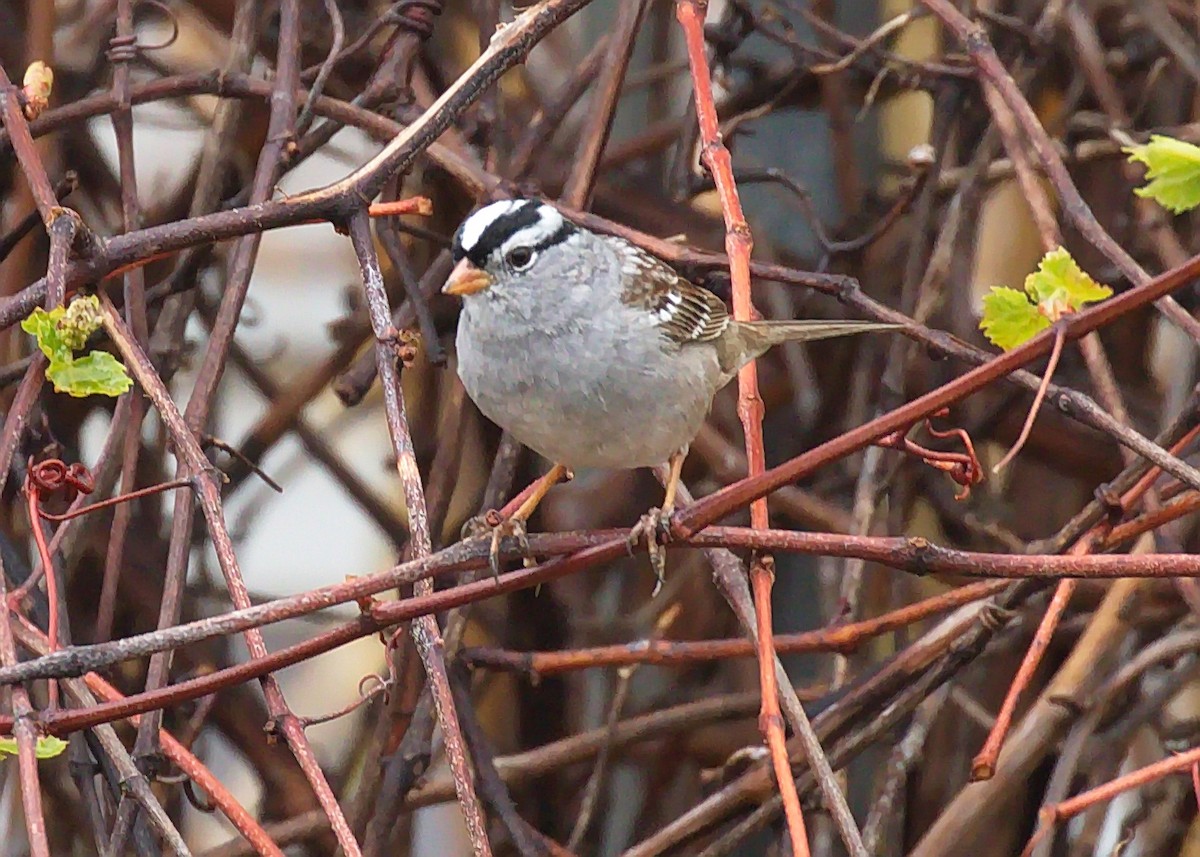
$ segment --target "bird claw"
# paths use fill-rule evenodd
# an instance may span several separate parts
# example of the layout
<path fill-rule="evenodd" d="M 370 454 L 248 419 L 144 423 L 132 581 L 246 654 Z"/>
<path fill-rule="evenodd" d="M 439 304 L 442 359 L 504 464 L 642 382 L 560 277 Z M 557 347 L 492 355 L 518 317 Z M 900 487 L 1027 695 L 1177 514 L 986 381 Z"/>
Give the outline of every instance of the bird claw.
<path fill-rule="evenodd" d="M 627 545 L 631 554 L 643 538 L 646 542 L 649 558 L 656 577 L 656 582 L 651 597 L 657 596 L 665 581 L 665 543 L 669 542 L 671 537 L 668 523 L 672 511 L 653 508 L 643 515 L 638 523 L 631 529 L 627 539 Z"/>
<path fill-rule="evenodd" d="M 525 566 L 529 567 L 532 563 L 530 544 L 524 520 L 517 518 L 501 519 L 494 510 L 484 515 L 471 518 L 463 526 L 460 534 L 462 539 L 488 538 L 490 542 L 489 555 L 489 565 L 493 578 L 498 582 L 501 571 L 501 543 L 504 538 L 515 538 L 523 556 Z"/>

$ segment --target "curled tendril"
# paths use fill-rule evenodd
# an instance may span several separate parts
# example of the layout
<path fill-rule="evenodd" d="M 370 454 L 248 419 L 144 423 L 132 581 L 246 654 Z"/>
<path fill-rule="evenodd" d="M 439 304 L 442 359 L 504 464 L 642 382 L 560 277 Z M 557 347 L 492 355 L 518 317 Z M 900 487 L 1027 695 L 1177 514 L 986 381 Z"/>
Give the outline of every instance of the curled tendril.
<path fill-rule="evenodd" d="M 963 444 L 965 452 L 943 452 L 926 448 L 907 438 L 908 430 L 897 431 L 877 441 L 877 445 L 902 451 L 920 458 L 927 464 L 948 474 L 961 489 L 955 496 L 957 500 L 962 500 L 969 496 L 970 488 L 984 480 L 984 473 L 969 435 L 964 429 L 956 428 L 940 431 L 931 425 L 931 418 L 944 416 L 949 412 L 943 408 L 926 418 L 925 426 L 930 435 L 939 439 L 955 437 Z"/>
<path fill-rule="evenodd" d="M 180 25 L 177 17 L 168 5 L 160 0 L 141 0 L 142 4 L 151 6 L 165 16 L 171 27 L 171 33 L 163 42 L 152 45 L 139 45 L 136 35 L 114 36 L 109 42 L 109 48 L 106 55 L 110 62 L 115 63 L 132 61 L 140 54 L 163 50 L 172 46 L 180 37 Z"/>
<path fill-rule="evenodd" d="M 392 681 L 371 673 L 363 676 L 360 681 L 358 687 L 359 697 L 344 707 L 331 713 L 319 716 L 299 718 L 304 728 L 314 725 L 331 721 L 350 714 L 380 694 L 386 694 L 392 686 Z"/>
<path fill-rule="evenodd" d="M 389 678 L 384 678 L 374 673 L 368 673 L 361 678 L 358 687 L 358 692 L 361 700 L 365 700 L 373 697 L 381 693 L 386 694 L 390 689 L 393 681 Z"/>
<path fill-rule="evenodd" d="M 94 478 L 86 466 L 78 462 L 68 465 L 60 459 L 51 458 L 30 466 L 26 484 L 35 488 L 42 499 L 56 494 L 69 504 L 80 494 L 88 495 L 92 493 L 95 487 Z"/>
<path fill-rule="evenodd" d="M 192 807 L 201 812 L 207 814 L 214 814 L 217 810 L 217 806 L 209 801 L 197 791 L 192 779 L 189 777 L 183 780 L 183 792 L 187 800 Z"/>

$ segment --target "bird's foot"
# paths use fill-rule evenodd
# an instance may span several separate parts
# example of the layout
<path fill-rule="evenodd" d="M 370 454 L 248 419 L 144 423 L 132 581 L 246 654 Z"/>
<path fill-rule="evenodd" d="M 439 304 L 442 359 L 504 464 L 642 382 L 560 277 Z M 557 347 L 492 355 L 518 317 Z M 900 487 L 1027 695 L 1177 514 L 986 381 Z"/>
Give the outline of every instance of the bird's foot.
<path fill-rule="evenodd" d="M 498 581 L 501 569 L 501 560 L 500 549 L 503 538 L 515 538 L 520 549 L 526 566 L 531 565 L 530 546 L 524 519 L 516 517 L 502 518 L 494 509 L 485 514 L 469 519 L 461 529 L 461 539 L 488 538 L 490 542 L 489 555 L 489 565 L 493 578 Z"/>
<path fill-rule="evenodd" d="M 656 581 L 651 597 L 657 596 L 665 580 L 665 544 L 671 540 L 669 520 L 674 510 L 668 509 L 651 508 L 631 530 L 627 538 L 627 543 L 631 553 L 642 539 L 646 541 L 649 558 L 656 577 Z"/>

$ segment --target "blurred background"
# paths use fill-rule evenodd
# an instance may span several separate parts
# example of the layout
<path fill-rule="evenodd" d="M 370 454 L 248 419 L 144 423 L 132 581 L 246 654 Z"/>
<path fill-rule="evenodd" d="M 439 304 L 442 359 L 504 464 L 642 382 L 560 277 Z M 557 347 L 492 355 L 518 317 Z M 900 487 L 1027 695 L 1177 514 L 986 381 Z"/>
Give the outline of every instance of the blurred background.
<path fill-rule="evenodd" d="M 991 285 L 1018 286 L 1043 254 L 1037 230 L 959 44 L 904 0 L 712 0 L 706 29 L 720 115 L 761 262 L 855 277 L 867 296 L 982 348 L 978 302 Z M 638 641 L 739 638 L 740 632 L 701 551 L 672 551 L 662 593 L 640 555 L 442 618 L 451 654 L 516 811 L 528 825 L 579 854 L 788 854 L 773 783 L 732 788 L 762 764 L 756 663 L 746 657 L 529 674 L 495 667 L 496 653 L 565 650 Z M 548 466 L 501 435 L 465 398 L 452 369 L 456 303 L 439 295 L 449 235 L 486 192 L 536 192 L 642 232 L 715 251 L 724 245 L 720 207 L 698 162 L 691 83 L 673 4 L 662 0 L 596 0 L 551 34 L 467 112 L 390 192 L 431 197 L 434 215 L 377 220 L 391 302 L 420 343 L 402 378 L 438 549 L 456 541 L 467 518 L 504 503 Z M 388 438 L 358 271 L 349 241 L 326 223 L 266 231 L 206 432 L 213 461 L 229 474 L 224 509 L 252 597 L 265 600 L 389 568 L 405 556 L 408 520 Z M 846 715 L 826 738 L 860 737 L 835 766 L 875 855 L 1017 855 L 1035 827 L 1039 805 L 1190 746 L 1196 727 L 1196 646 L 1147 666 L 1090 719 L 1081 700 L 1152 643 L 1195 628 L 1185 595 L 1163 581 L 1128 592 L 1110 643 L 1089 662 L 1072 711 L 1013 737 L 1026 752 L 1019 776 L 967 787 L 970 766 L 1047 602 L 1044 590 L 1015 599 L 1006 625 L 920 697 L 888 709 L 899 688 Z M 1163 0 L 1139 2 L 968 3 L 1053 137 L 1102 224 L 1153 273 L 1172 267 L 1195 251 L 1191 216 L 1171 220 L 1137 199 L 1119 147 L 1157 129 L 1194 140 L 1200 6 Z M 139 222 L 148 226 L 243 202 L 267 136 L 268 92 L 236 81 L 272 81 L 278 47 L 280 3 L 173 0 L 135 5 L 137 53 L 126 61 L 134 92 L 151 92 L 132 109 Z M 1010 554 L 1053 535 L 1123 468 L 1119 447 L 1108 437 L 1046 407 L 1017 462 L 957 501 L 958 484 L 915 458 L 871 448 L 771 496 L 772 525 L 788 529 L 922 537 L 957 548 Z M 279 681 L 295 713 L 317 718 L 355 702 L 365 675 L 397 675 L 390 694 L 306 731 L 369 854 L 470 854 L 436 731 L 420 745 L 424 672 L 404 634 L 390 651 L 372 636 L 282 671 Z M 111 107 L 90 100 L 113 88 L 116 0 L 0 2 L 0 59 L 15 82 L 35 58 L 55 71 L 50 110 L 32 125 L 51 180 L 77 176 L 66 201 L 101 236 L 122 232 L 120 160 Z M 495 0 L 454 3 L 302 0 L 304 87 L 339 42 L 323 94 L 406 124 L 467 68 L 513 8 Z M 782 462 L 964 372 L 965 366 L 896 336 L 781 348 L 761 361 L 768 465 Z M 328 827 L 285 744 L 267 742 L 257 683 L 168 710 L 165 721 L 292 855 L 335 853 Z M 55 560 L 66 583 L 71 637 L 79 643 L 133 635 L 156 627 L 174 500 L 170 493 L 135 503 L 110 599 L 112 626 L 97 637 L 113 515 L 89 515 Z M 779 556 L 773 610 L 779 635 L 867 619 L 949 590 L 963 581 L 923 579 L 855 561 Z M 152 357 L 182 408 L 188 401 L 232 264 L 230 242 L 147 265 Z M 1117 320 L 1101 336 L 1131 423 L 1151 438 L 1182 411 L 1194 384 L 1194 343 L 1149 310 Z M 1200 854 L 1195 795 L 1181 777 L 1082 815 L 1045 854 Z M 651 473 L 584 472 L 551 492 L 530 527 L 535 532 L 630 526 L 662 496 Z M 840 693 L 927 640 L 932 617 L 843 653 L 784 654 L 785 664 L 812 716 L 835 707 Z M 22 453 L 95 463 L 114 425 L 111 404 L 43 393 Z M 286 163 L 275 199 L 333 182 L 367 161 L 387 138 L 380 124 L 336 128 L 321 114 L 309 128 L 331 136 Z M 683 471 L 692 492 L 704 496 L 746 473 L 734 388 L 722 391 Z M 1014 442 L 1031 402 L 1024 389 L 996 384 L 934 424 L 966 428 L 988 467 Z M 96 853 L 76 770 L 65 756 L 40 765 L 53 854 Z M 170 777 L 155 788 L 197 855 L 252 854 L 221 815 L 203 812 Z M 223 613 L 230 606 L 209 539 L 198 522 L 191 542 L 184 619 Z M 1083 584 L 1020 713 L 1025 713 L 1077 645 L 1108 589 Z M 767 317 L 849 317 L 836 298 L 766 280 L 755 282 L 756 306 Z M 47 241 L 39 226 L 0 262 L 0 294 L 13 295 L 46 272 Z M 28 854 L 15 763 L 0 763 L 0 855 Z M 10 587 L 32 566 L 28 519 L 14 478 L 3 501 Z M 180 650 L 172 679 L 204 674 L 248 657 L 239 637 Z M 169 480 L 175 462 L 153 413 L 142 424 L 137 486 Z M 263 629 L 271 651 L 299 643 L 358 614 L 353 605 Z M 5 234 L 34 209 L 10 148 L 0 170 Z M 804 803 L 814 855 L 844 853 L 826 809 L 809 783 Z M 590 183 L 579 172 L 608 86 L 620 94 Z M 1118 270 L 1066 228 L 1065 242 L 1085 270 L 1118 290 L 1128 287 Z M 1068 348 L 1054 381 L 1096 395 L 1084 359 Z M 491 833 L 496 853 L 531 853 L 495 807 Z M 1185 518 L 1158 533 L 1157 551 L 1190 550 L 1195 527 Z M 128 662 L 108 676 L 129 694 L 145 685 L 145 661 Z M 6 360 L 19 361 L 33 346 L 16 328 L 3 333 Z M 728 298 L 726 277 L 687 265 L 683 272 Z M 7 408 L 22 366 L 4 373 Z M 249 470 L 247 458 L 281 486 L 281 494 Z M 127 853 L 160 852 L 135 836 Z M 619 736 L 612 724 L 652 716 Z M 252 37 L 231 38 L 239 14 Z M 1194 289 L 1176 295 L 1190 311 Z"/>

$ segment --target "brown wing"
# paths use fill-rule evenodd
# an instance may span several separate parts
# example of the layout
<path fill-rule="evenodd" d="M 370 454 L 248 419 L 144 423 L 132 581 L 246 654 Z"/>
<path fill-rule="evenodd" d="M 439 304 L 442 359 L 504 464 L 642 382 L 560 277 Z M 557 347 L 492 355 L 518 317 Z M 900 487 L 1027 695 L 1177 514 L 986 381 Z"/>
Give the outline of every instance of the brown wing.
<path fill-rule="evenodd" d="M 627 304 L 642 307 L 652 314 L 657 325 L 667 338 L 679 345 L 715 340 L 727 329 L 730 318 L 723 302 L 716 295 L 685 280 L 666 264 L 631 245 L 626 245 L 628 249 L 622 262 L 626 282 L 630 284 L 623 298 Z"/>

